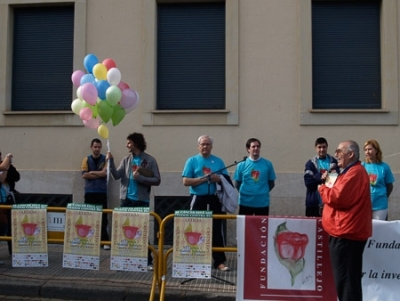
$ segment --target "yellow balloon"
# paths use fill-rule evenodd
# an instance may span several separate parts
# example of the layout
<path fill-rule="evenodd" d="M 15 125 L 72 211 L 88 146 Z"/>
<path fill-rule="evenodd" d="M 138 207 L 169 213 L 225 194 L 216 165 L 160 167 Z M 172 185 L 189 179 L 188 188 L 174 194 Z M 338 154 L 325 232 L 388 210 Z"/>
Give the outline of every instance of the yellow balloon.
<path fill-rule="evenodd" d="M 106 66 L 101 63 L 97 63 L 93 68 L 93 75 L 97 78 L 95 79 L 102 80 L 106 80 L 107 78 L 107 70 Z"/>
<path fill-rule="evenodd" d="M 108 130 L 107 126 L 102 124 L 102 125 L 99 126 L 97 130 L 98 130 L 98 133 L 102 138 L 107 139 L 108 139 L 109 134 L 109 130 Z"/>

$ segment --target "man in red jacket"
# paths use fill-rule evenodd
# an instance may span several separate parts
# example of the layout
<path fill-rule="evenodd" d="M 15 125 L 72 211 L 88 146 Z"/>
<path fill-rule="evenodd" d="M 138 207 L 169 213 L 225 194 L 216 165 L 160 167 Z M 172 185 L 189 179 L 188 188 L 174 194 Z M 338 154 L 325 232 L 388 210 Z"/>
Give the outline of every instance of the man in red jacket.
<path fill-rule="evenodd" d="M 369 178 L 365 170 L 359 160 L 359 145 L 355 141 L 349 140 L 340 143 L 335 152 L 335 156 L 342 171 L 331 189 L 323 184 L 318 187 L 324 206 L 322 217 L 322 224 L 326 232 L 330 235 L 329 242 L 329 248 L 335 283 L 337 294 L 340 301 L 362 301 L 362 286 L 361 282 L 362 272 L 362 260 L 364 248 L 368 239 L 372 234 L 372 213 L 369 183 Z"/>

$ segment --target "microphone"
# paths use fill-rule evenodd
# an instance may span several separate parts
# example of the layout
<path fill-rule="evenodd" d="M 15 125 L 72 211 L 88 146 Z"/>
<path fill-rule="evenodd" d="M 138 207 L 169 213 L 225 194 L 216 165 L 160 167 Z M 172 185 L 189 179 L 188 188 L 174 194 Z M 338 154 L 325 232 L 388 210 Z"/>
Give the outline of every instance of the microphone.
<path fill-rule="evenodd" d="M 329 171 L 334 170 L 336 170 L 337 166 L 335 163 L 331 163 L 329 169 Z"/>

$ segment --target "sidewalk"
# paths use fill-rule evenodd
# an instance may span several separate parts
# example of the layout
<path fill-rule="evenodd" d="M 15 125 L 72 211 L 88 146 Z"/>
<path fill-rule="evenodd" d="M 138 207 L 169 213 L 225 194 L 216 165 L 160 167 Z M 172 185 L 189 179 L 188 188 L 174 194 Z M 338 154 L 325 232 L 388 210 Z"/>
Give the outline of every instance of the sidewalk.
<path fill-rule="evenodd" d="M 0 240 L 0 260 L 4 262 L 0 267 L 0 296 L 16 296 L 36 298 L 43 300 L 123 300 L 148 301 L 150 295 L 153 271 L 147 273 L 115 271 L 110 270 L 110 251 L 101 250 L 100 269 L 96 271 L 62 268 L 63 244 L 48 244 L 49 260 L 49 266 L 45 268 L 12 268 L 11 263 L 11 258 L 8 254 L 7 243 Z M 226 252 L 227 264 L 232 270 L 228 272 L 212 271 L 214 278 L 205 280 L 197 279 L 181 284 L 185 279 L 171 277 L 172 254 L 168 257 L 168 272 L 166 276 L 166 282 L 165 301 L 171 301 L 188 300 L 192 301 L 209 300 L 229 301 L 235 300 L 236 292 L 237 260 L 236 253 Z M 157 287 L 155 300 L 160 300 Z M 234 283 L 234 285 L 219 280 L 218 278 Z"/>

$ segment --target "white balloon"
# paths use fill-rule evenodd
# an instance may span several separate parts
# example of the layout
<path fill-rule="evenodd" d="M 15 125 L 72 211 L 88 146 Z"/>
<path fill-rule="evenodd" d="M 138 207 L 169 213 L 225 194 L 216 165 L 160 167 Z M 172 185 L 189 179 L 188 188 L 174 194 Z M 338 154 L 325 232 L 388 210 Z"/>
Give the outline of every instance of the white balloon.
<path fill-rule="evenodd" d="M 110 85 L 118 86 L 121 80 L 121 73 L 119 69 L 117 68 L 111 68 L 107 73 L 107 81 L 108 81 Z"/>

